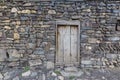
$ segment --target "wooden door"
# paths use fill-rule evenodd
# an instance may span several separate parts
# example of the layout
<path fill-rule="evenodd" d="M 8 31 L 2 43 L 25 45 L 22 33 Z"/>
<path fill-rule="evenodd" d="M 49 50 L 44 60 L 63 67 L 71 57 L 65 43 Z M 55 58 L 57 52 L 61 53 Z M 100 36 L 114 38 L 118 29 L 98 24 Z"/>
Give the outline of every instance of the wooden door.
<path fill-rule="evenodd" d="M 60 25 L 62 26 L 58 26 L 57 29 L 57 40 L 56 38 L 57 42 L 57 49 L 56 58 L 56 62 L 61 65 L 64 64 L 64 65 L 68 65 L 75 64 L 79 62 L 78 55 L 79 55 L 78 52 L 78 41 L 79 43 L 78 38 L 78 33 L 79 35 L 78 30 L 78 26 L 70 26 Z"/>

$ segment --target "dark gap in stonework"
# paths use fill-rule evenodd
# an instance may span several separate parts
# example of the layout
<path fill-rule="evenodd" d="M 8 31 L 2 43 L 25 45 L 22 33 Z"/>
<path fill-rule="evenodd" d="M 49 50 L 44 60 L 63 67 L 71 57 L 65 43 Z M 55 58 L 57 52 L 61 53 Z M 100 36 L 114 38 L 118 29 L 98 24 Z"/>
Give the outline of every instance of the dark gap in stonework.
<path fill-rule="evenodd" d="M 120 31 L 120 20 L 117 20 L 116 27 L 116 31 Z"/>
<path fill-rule="evenodd" d="M 7 51 L 6 54 L 7 58 L 9 58 L 9 55 Z"/>

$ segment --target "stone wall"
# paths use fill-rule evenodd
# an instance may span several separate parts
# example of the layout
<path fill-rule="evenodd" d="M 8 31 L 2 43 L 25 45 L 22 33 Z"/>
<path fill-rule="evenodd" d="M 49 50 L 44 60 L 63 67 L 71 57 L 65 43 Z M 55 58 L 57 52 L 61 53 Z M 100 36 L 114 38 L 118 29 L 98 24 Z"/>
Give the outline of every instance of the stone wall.
<path fill-rule="evenodd" d="M 19 66 L 23 67 L 28 66 L 37 66 L 43 64 L 45 65 L 54 64 L 55 60 L 55 51 L 56 49 L 55 44 L 56 46 L 55 41 L 56 21 L 59 20 L 78 20 L 81 22 L 80 41 L 80 56 L 81 62 L 80 66 L 83 67 L 93 67 L 97 68 L 102 67 L 118 67 L 120 64 L 120 39 L 119 34 L 120 34 L 119 30 L 116 30 L 116 25 L 118 20 L 119 22 L 120 18 L 120 1 L 82 1 L 76 0 L 78 1 L 65 1 L 67 2 L 61 1 L 42 0 L 40 1 L 27 1 L 29 0 L 22 1 L 14 0 L 13 2 L 8 0 L 7 2 L 1 2 L 0 5 L 0 58 L 1 64 L 0 66 L 3 66 L 6 62 L 8 67 Z"/>

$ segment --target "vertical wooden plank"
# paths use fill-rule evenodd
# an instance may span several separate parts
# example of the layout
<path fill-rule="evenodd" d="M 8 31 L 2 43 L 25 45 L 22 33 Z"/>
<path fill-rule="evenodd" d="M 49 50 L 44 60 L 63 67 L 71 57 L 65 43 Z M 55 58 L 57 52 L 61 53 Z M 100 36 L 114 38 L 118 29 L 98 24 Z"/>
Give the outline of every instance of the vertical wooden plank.
<path fill-rule="evenodd" d="M 78 59 L 78 45 L 77 47 L 78 43 L 78 27 L 76 26 L 71 26 L 71 32 L 70 30 L 71 34 L 71 63 L 73 63 L 78 62 L 77 57 Z"/>
<path fill-rule="evenodd" d="M 63 40 L 63 33 L 64 35 L 63 30 L 63 26 L 58 26 L 58 30 L 57 34 L 58 38 L 57 36 L 58 40 L 57 38 L 58 41 L 57 46 L 58 46 L 57 53 L 57 61 L 60 65 L 61 64 L 64 62 L 64 53 Z"/>
<path fill-rule="evenodd" d="M 63 35 L 64 39 L 63 37 L 64 43 L 64 61 L 66 65 L 69 64 L 70 64 L 70 26 L 68 26 L 64 27 L 64 30 L 63 30 L 65 34 Z"/>

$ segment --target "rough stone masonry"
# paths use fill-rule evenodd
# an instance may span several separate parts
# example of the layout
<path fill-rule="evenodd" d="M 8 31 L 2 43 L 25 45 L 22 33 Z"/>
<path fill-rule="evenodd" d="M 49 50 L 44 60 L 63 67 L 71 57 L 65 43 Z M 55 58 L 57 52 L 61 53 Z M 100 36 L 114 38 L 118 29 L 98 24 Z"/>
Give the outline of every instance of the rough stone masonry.
<path fill-rule="evenodd" d="M 65 66 L 55 66 L 56 43 L 56 22 L 57 20 L 76 21 L 74 20 L 80 21 L 80 45 L 80 58 L 80 62 L 79 67 L 82 68 L 111 68 L 120 67 L 120 1 L 118 0 L 0 0 L 0 80 L 65 80 L 72 80 L 70 79 L 75 77 L 73 76 L 69 76 L 71 77 L 65 79 L 63 76 L 60 76 L 61 73 L 59 71 L 55 71 L 56 73 L 48 70 L 53 70 L 57 67 L 61 68 Z M 63 70 L 69 71 L 70 70 L 77 71 L 75 67 L 77 66 L 74 66 L 74 67 Z M 113 78 L 112 78 L 112 80 L 118 80 Z M 51 73 L 53 77 L 50 77 Z M 80 80 L 82 79 L 78 79 L 76 80 Z M 90 80 L 94 80 L 96 79 L 92 79 Z M 81 73 L 78 74 L 82 74 L 82 71 Z M 46 72 L 49 71 L 48 73 Z"/>

